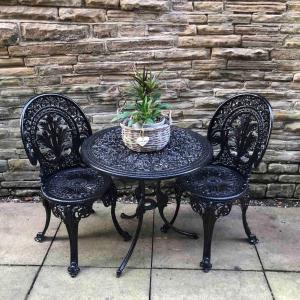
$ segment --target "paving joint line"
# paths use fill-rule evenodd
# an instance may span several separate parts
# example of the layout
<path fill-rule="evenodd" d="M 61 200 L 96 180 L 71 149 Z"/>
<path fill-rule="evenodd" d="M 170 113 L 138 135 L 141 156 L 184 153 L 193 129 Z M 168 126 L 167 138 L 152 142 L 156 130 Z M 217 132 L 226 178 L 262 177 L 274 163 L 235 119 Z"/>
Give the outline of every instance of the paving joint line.
<path fill-rule="evenodd" d="M 1 264 L 0 262 L 0 267 L 3 267 L 1 266 L 6 267 L 37 267 L 41 265 L 39 264 Z"/>
<path fill-rule="evenodd" d="M 60 222 L 57 228 L 49 246 L 43 259 L 42 262 L 39 267 L 37 271 L 29 289 L 24 299 L 25 300 L 27 300 L 30 295 L 31 292 L 37 279 L 42 268 L 50 250 L 52 245 L 59 230 L 62 222 Z"/>
<path fill-rule="evenodd" d="M 181 270 L 188 271 L 202 271 L 202 269 L 200 268 L 190 268 L 168 267 L 139 267 L 129 266 L 125 268 L 127 269 L 134 270 L 151 270 L 149 269 L 158 270 L 174 270 L 183 271 Z M 259 272 L 263 273 L 263 270 L 247 269 L 231 269 L 213 268 L 210 272 L 222 271 L 229 272 Z M 79 266 L 82 268 L 101 269 L 115 269 L 119 266 L 98 266 L 84 265 Z M 27 266 L 36 267 L 41 265 L 19 264 L 0 264 L 0 266 L 17 267 L 25 267 Z M 296 271 L 280 270 L 265 269 L 266 272 L 283 273 L 300 273 L 300 271 Z M 53 264 L 44 264 L 43 267 L 65 267 L 65 265 Z"/>
<path fill-rule="evenodd" d="M 166 267 L 137 267 L 129 266 L 125 268 L 127 269 L 134 270 L 152 270 L 150 269 L 157 270 L 175 270 L 182 271 L 180 270 L 189 271 L 204 271 L 200 268 L 186 268 Z M 255 270 L 251 269 L 247 270 L 227 269 L 215 268 L 217 269 L 212 269 L 211 272 L 218 271 L 237 272 L 264 272 L 261 270 Z M 116 269 L 119 267 L 117 266 L 94 266 L 80 265 L 81 268 L 101 269 Z M 50 264 L 52 265 L 45 265 L 44 263 L 43 267 L 65 267 L 65 265 L 56 265 Z M 38 265 L 33 265 L 36 266 L 40 266 Z"/>
<path fill-rule="evenodd" d="M 177 270 L 194 271 L 203 271 L 203 273 L 205 273 L 202 268 L 185 268 L 167 267 L 153 267 L 153 269 L 158 270 Z M 258 270 L 250 269 L 246 270 L 230 269 L 214 268 L 209 271 L 209 272 L 220 271 L 237 272 L 263 272 L 263 270 Z"/>
<path fill-rule="evenodd" d="M 266 272 L 272 272 L 277 273 L 275 272 L 280 273 L 300 273 L 300 271 L 298 270 L 293 270 L 295 271 L 291 270 L 278 270 L 274 269 L 276 270 L 270 269 L 265 269 Z"/>
<path fill-rule="evenodd" d="M 80 268 L 84 268 L 89 269 L 87 268 L 96 269 L 117 269 L 118 267 L 119 266 L 109 267 L 111 266 L 106 267 L 96 266 L 90 266 L 80 265 Z M 149 270 L 152 268 L 148 267 L 138 267 L 126 266 L 126 269 L 133 270 Z M 52 267 L 63 268 L 67 266 L 65 265 L 45 265 L 44 263 L 43 267 L 45 267 L 54 268 Z"/>
<path fill-rule="evenodd" d="M 265 271 L 262 261 L 260 256 L 256 245 L 254 245 L 257 255 L 261 265 L 264 276 L 268 286 L 269 290 L 271 294 L 272 299 L 275 300 L 275 297 L 270 284 Z"/>

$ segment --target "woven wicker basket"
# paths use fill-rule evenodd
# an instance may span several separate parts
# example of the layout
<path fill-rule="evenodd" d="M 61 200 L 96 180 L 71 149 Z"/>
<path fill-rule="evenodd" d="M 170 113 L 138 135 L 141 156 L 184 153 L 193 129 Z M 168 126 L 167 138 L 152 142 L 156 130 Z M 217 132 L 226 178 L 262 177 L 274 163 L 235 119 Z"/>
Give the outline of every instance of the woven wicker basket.
<path fill-rule="evenodd" d="M 130 149 L 137 152 L 151 152 L 160 150 L 164 148 L 168 144 L 170 137 L 170 124 L 166 123 L 158 127 L 154 128 L 150 128 L 134 129 L 125 125 L 121 123 L 120 125 L 122 129 L 122 139 L 125 145 Z M 144 146 L 141 142 L 144 137 L 144 141 L 147 140 L 147 142 Z"/>

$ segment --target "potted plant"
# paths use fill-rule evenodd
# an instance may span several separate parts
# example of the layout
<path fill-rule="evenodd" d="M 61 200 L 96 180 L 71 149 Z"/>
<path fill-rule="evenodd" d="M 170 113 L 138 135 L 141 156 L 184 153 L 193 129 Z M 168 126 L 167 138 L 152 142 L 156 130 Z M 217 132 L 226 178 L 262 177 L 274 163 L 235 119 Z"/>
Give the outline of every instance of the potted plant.
<path fill-rule="evenodd" d="M 127 98 L 124 106 L 119 111 L 117 115 L 113 120 L 114 121 L 118 120 L 121 121 L 120 125 L 122 129 L 122 138 L 126 146 L 134 151 L 143 152 L 147 152 L 160 150 L 167 145 L 170 137 L 170 120 L 163 115 L 163 111 L 171 107 L 166 103 L 161 103 L 161 96 L 160 83 L 158 79 L 158 76 L 149 71 L 144 68 L 143 71 L 135 71 L 132 76 L 132 80 L 130 88 L 127 94 Z M 132 103 L 127 103 L 129 99 Z"/>

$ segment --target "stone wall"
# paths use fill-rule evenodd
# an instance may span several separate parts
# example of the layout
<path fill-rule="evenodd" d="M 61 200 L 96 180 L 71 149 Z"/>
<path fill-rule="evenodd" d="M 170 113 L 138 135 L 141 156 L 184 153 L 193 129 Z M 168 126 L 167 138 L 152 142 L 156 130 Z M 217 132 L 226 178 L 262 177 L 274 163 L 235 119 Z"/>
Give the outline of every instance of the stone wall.
<path fill-rule="evenodd" d="M 128 84 L 128 74 L 135 65 L 139 67 L 146 66 L 158 71 L 164 70 L 162 76 L 165 92 L 163 98 L 173 104 L 175 121 L 180 126 L 189 127 L 204 133 L 213 112 L 220 103 L 233 94 L 245 91 L 263 94 L 271 103 L 275 112 L 275 123 L 271 141 L 263 162 L 252 178 L 254 198 L 281 198 L 300 199 L 300 175 L 299 171 L 300 153 L 300 1 L 277 0 L 273 1 L 246 0 L 242 1 L 132 0 L 0 0 L 0 171 L 1 195 L 29 195 L 38 188 L 38 173 L 25 158 L 19 131 L 19 119 L 22 106 L 29 97 L 39 93 L 56 92 L 68 95 L 79 103 L 89 117 L 95 130 L 111 125 L 110 120 L 115 112 L 121 89 Z"/>

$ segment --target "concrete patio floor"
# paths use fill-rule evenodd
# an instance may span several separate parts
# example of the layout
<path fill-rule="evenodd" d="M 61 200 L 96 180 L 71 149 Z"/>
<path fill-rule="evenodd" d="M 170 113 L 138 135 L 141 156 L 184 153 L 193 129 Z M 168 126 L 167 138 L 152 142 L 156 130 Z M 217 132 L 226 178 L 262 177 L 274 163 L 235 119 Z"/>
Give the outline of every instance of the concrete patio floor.
<path fill-rule="evenodd" d="M 116 269 L 130 244 L 123 241 L 115 231 L 110 216 L 110 210 L 99 204 L 95 204 L 96 213 L 86 219 L 81 220 L 79 228 L 79 260 L 81 271 L 76 278 L 71 278 L 66 271 L 69 261 L 69 246 L 66 228 L 53 216 L 47 233 L 48 239 L 42 243 L 37 243 L 33 239 L 37 231 L 42 229 L 44 222 L 44 209 L 40 203 L 0 203 L 0 299 L 107 299 L 112 300 L 133 299 L 190 299 L 212 300 L 219 299 L 280 299 L 292 300 L 300 298 L 300 208 L 249 207 L 248 220 L 253 232 L 259 237 L 260 242 L 256 247 L 248 244 L 245 239 L 239 207 L 234 207 L 230 215 L 219 220 L 216 225 L 212 248 L 212 256 L 213 270 L 206 274 L 199 267 L 202 251 L 203 235 L 201 218 L 191 210 L 190 205 L 183 205 L 176 223 L 178 227 L 197 232 L 201 238 L 192 240 L 172 232 L 164 234 L 159 231 L 162 222 L 157 211 L 147 212 L 140 239 L 127 269 L 119 280 L 115 276 Z M 136 220 L 121 220 L 122 227 L 133 234 L 136 224 Z M 118 204 L 118 213 L 134 211 L 135 204 Z M 171 214 L 175 205 L 170 205 L 167 212 Z"/>

